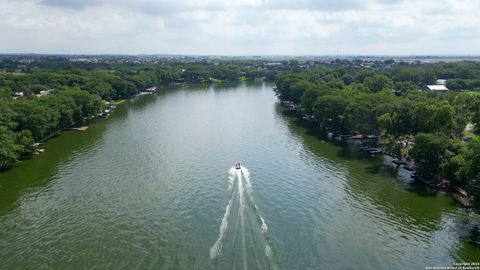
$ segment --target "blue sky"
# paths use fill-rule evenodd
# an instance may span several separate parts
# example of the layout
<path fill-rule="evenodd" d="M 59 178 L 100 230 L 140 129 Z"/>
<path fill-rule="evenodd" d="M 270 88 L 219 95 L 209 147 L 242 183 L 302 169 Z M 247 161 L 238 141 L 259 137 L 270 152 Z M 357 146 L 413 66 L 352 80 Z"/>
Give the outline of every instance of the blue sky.
<path fill-rule="evenodd" d="M 362 1 L 348 0 L 241 0 L 231 1 L 209 0 L 16 0 L 0 0 L 0 53 L 76 53 L 99 54 L 106 53 L 135 54 L 260 55 L 343 55 L 350 54 L 389 55 L 435 54 L 446 55 L 479 55 L 480 41 L 480 1 L 474 0 L 366 0 Z"/>

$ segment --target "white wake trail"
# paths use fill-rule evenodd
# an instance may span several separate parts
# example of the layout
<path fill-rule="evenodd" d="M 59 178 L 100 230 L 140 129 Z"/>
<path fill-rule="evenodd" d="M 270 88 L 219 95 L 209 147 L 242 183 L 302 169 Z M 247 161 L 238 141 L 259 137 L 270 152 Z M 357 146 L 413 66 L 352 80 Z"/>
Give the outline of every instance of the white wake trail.
<path fill-rule="evenodd" d="M 230 214 L 230 209 L 232 205 L 234 197 L 234 196 L 233 192 L 228 203 L 226 207 L 225 213 L 222 219 L 219 231 L 219 236 L 217 240 L 211 248 L 210 251 L 210 256 L 212 259 L 219 255 L 221 252 L 222 245 L 221 244 L 222 240 L 225 236 L 225 232 L 228 226 L 228 218 Z M 234 167 L 229 170 L 229 190 L 233 190 L 232 189 L 235 183 L 235 175 L 236 171 Z M 238 182 L 238 177 L 237 180 Z"/>
<path fill-rule="evenodd" d="M 241 170 L 243 174 L 243 179 L 245 179 L 246 185 L 246 189 L 249 196 L 250 201 L 253 206 L 254 210 L 261 222 L 260 227 L 262 233 L 265 237 L 269 237 L 266 235 L 268 228 L 266 223 L 264 219 L 260 214 L 258 211 L 257 205 L 255 203 L 252 197 L 251 198 L 252 188 L 252 187 L 249 169 L 242 167 Z M 271 259 L 272 254 L 271 247 L 267 238 L 267 243 L 264 250 L 265 255 L 270 259 Z"/>
<path fill-rule="evenodd" d="M 229 169 L 228 184 L 228 189 L 230 193 L 230 198 L 226 207 L 225 212 L 220 225 L 218 238 L 214 244 L 210 249 L 210 258 L 214 259 L 222 254 L 222 244 L 228 245 L 229 242 L 225 243 L 227 231 L 233 230 L 233 246 L 236 246 L 237 232 L 239 237 L 240 242 L 237 242 L 240 246 L 236 248 L 238 253 L 234 253 L 235 257 L 240 254 L 242 260 L 234 260 L 234 266 L 238 263 L 242 264 L 243 268 L 248 268 L 248 264 L 252 262 L 247 260 L 247 252 L 254 255 L 257 269 L 262 265 L 261 261 L 255 249 L 256 243 L 259 244 L 258 240 L 264 243 L 263 252 L 269 262 L 269 266 L 273 269 L 277 269 L 274 254 L 273 244 L 267 232 L 268 228 L 264 219 L 260 214 L 253 198 L 253 189 L 249 170 L 243 166 L 239 169 L 233 167 Z M 229 223 L 236 220 L 236 224 L 232 229 L 228 229 Z M 230 218 L 232 210 L 234 213 L 234 217 Z M 247 235 L 249 239 L 247 244 Z"/>
<path fill-rule="evenodd" d="M 234 186 L 235 180 L 236 170 L 233 166 L 228 172 L 229 172 L 229 178 L 228 176 L 229 181 L 229 185 L 228 190 L 231 191 Z"/>
<path fill-rule="evenodd" d="M 245 179 L 247 192 L 248 192 L 250 195 L 252 191 L 252 187 L 250 179 L 250 173 L 248 169 L 244 167 L 241 167 L 241 172 L 243 175 L 243 179 Z"/>

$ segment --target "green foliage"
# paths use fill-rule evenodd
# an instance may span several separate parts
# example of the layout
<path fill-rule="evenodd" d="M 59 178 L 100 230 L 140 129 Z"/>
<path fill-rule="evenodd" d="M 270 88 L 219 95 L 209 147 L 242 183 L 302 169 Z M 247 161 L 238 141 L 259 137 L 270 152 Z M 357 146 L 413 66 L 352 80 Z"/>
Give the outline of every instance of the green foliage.
<path fill-rule="evenodd" d="M 325 95 L 317 99 L 314 105 L 313 110 L 314 114 L 323 126 L 337 131 L 344 132 L 348 130 L 343 113 L 347 105 L 347 101 L 343 97 L 336 95 Z"/>
<path fill-rule="evenodd" d="M 321 96 L 322 92 L 320 89 L 316 88 L 310 88 L 306 90 L 305 91 L 300 99 L 301 101 L 301 105 L 305 110 L 308 113 L 312 113 L 314 104 L 318 97 Z"/>
<path fill-rule="evenodd" d="M 1 141 L 0 148 L 0 170 L 10 169 L 14 166 L 17 161 L 17 146 L 15 143 L 15 134 L 4 126 L 0 126 L 0 143 Z"/>
<path fill-rule="evenodd" d="M 395 127 L 391 116 L 389 113 L 385 113 L 381 115 L 377 118 L 377 119 L 381 128 L 385 130 L 387 133 L 388 134 L 393 134 L 394 132 Z"/>
<path fill-rule="evenodd" d="M 376 74 L 375 70 L 371 68 L 364 68 L 356 70 L 353 74 L 354 78 L 355 78 L 355 82 L 362 83 L 364 83 L 365 78 L 370 77 Z"/>
<path fill-rule="evenodd" d="M 475 132 L 476 134 L 480 134 L 480 109 L 476 111 L 472 117 L 472 122 L 475 126 Z"/>
<path fill-rule="evenodd" d="M 395 82 L 393 88 L 397 93 L 404 93 L 408 91 L 412 91 L 419 90 L 419 88 L 413 83 L 409 81 L 401 81 L 399 82 Z"/>
<path fill-rule="evenodd" d="M 410 152 L 411 157 L 416 161 L 418 172 L 425 177 L 432 179 L 437 179 L 445 175 L 444 169 L 447 164 L 448 159 L 453 156 L 451 151 L 453 147 L 452 141 L 449 137 L 423 133 L 419 133 L 415 138 L 415 145 Z"/>
<path fill-rule="evenodd" d="M 15 120 L 16 115 L 17 113 L 12 109 L 11 102 L 13 102 L 9 99 L 0 99 L 0 126 L 2 126 L 12 130 L 16 128 L 18 124 Z"/>
<path fill-rule="evenodd" d="M 474 207 L 477 209 L 480 209 L 480 139 L 476 138 L 468 144 L 467 149 L 462 157 L 464 164 L 458 171 L 460 171 L 456 174 L 461 176 L 460 177 L 469 191 L 473 198 Z"/>
<path fill-rule="evenodd" d="M 31 100 L 23 99 L 15 102 L 15 106 L 13 108 L 16 113 L 15 120 L 18 124 L 16 131 L 26 130 L 30 130 L 35 140 L 41 139 L 57 128 L 58 122 L 60 115 L 58 112 L 51 108 L 42 105 L 36 100 Z"/>
<path fill-rule="evenodd" d="M 0 99 L 7 99 L 11 98 L 12 94 L 12 93 L 11 89 L 10 89 L 6 87 L 2 88 L 0 88 Z"/>
<path fill-rule="evenodd" d="M 431 122 L 433 126 L 433 130 L 447 135 L 451 134 L 456 128 L 455 113 L 454 109 L 449 103 L 445 101 L 436 105 L 433 116 Z"/>
<path fill-rule="evenodd" d="M 109 83 L 99 80 L 93 80 L 89 82 L 88 82 L 83 86 L 82 87 L 83 90 L 85 90 L 90 93 L 93 94 L 100 96 L 102 99 L 107 100 L 111 100 L 115 97 L 115 93 L 112 87 Z"/>
<path fill-rule="evenodd" d="M 390 70 L 391 77 L 396 81 L 403 82 L 410 82 L 414 84 L 422 83 L 425 84 L 432 84 L 436 81 L 436 76 L 434 71 L 425 67 L 416 67 L 400 66 L 396 66 Z"/>
<path fill-rule="evenodd" d="M 27 159 L 32 157 L 35 150 L 34 144 L 35 142 L 32 136 L 32 133 L 28 130 L 22 130 L 21 132 L 17 134 L 16 139 L 17 151 L 17 155 L 19 159 Z"/>
<path fill-rule="evenodd" d="M 478 182 L 479 180 L 480 182 L 480 139 L 478 138 L 473 139 L 468 145 L 467 152 L 466 150 L 465 157 L 465 163 L 464 172 L 463 172 L 466 179 L 473 179 Z"/>
<path fill-rule="evenodd" d="M 428 104 L 425 102 L 420 102 L 415 105 L 413 112 L 413 116 L 415 123 L 416 128 L 416 132 L 431 133 L 450 134 L 455 131 L 456 127 L 455 114 L 454 108 L 445 101 L 435 104 Z"/>
<path fill-rule="evenodd" d="M 382 91 L 391 91 L 393 87 L 393 83 L 392 80 L 387 77 L 383 75 L 378 74 L 371 77 L 367 77 L 364 81 L 364 85 L 371 91 L 375 93 Z"/>

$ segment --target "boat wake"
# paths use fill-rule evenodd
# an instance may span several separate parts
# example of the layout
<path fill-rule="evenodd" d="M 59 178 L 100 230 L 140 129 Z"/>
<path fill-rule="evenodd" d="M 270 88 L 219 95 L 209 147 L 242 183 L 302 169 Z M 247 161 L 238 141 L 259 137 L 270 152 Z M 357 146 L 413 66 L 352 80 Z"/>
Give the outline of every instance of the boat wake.
<path fill-rule="evenodd" d="M 218 238 L 210 249 L 210 256 L 214 263 L 214 268 L 243 268 L 276 269 L 277 262 L 274 259 L 274 252 L 273 243 L 268 235 L 268 228 L 264 219 L 260 214 L 252 196 L 253 191 L 249 172 L 247 168 L 243 167 L 239 169 L 232 167 L 229 171 L 229 184 L 228 188 L 230 196 L 220 225 Z"/>

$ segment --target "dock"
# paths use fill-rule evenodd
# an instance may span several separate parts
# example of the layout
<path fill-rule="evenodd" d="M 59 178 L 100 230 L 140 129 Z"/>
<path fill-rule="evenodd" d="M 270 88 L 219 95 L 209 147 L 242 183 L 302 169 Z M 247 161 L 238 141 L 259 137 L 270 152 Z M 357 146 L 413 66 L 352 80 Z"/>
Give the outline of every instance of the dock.
<path fill-rule="evenodd" d="M 397 166 L 402 165 L 407 165 L 408 163 L 406 161 L 398 159 L 394 159 L 393 161 L 392 159 L 392 163 L 396 164 Z"/>
<path fill-rule="evenodd" d="M 80 127 L 75 127 L 70 129 L 76 131 L 80 131 L 82 132 L 87 130 L 88 128 L 88 126 L 84 126 Z"/>
<path fill-rule="evenodd" d="M 147 88 L 143 91 L 141 92 L 151 92 L 152 93 L 157 91 L 157 87 L 155 86 Z"/>

